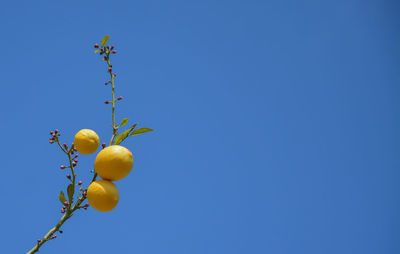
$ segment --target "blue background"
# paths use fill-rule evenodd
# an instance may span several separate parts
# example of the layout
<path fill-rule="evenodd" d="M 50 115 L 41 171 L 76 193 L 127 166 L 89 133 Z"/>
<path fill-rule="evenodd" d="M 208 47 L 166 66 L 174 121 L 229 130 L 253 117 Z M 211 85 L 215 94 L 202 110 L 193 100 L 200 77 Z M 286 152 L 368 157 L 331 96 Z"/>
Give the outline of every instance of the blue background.
<path fill-rule="evenodd" d="M 66 159 L 56 146 L 48 144 L 49 130 L 61 129 L 63 141 L 71 143 L 76 132 L 83 128 L 94 129 L 106 143 L 111 135 L 111 107 L 102 103 L 110 97 L 110 87 L 105 87 L 106 67 L 94 53 L 93 44 L 109 33 L 119 53 L 112 59 L 117 75 L 117 95 L 125 98 L 117 105 L 117 120 L 127 117 L 142 126 L 155 128 L 155 132 L 130 138 L 125 144 L 134 154 L 135 167 L 128 177 L 116 183 L 120 191 L 120 202 L 113 212 L 101 213 L 91 209 L 79 212 L 63 226 L 64 234 L 44 246 L 39 253 L 144 253 L 204 254 L 221 253 L 327 254 L 332 253 L 400 253 L 399 136 L 400 62 L 399 1 L 374 0 L 293 1 L 210 1 L 156 1 L 3 1 L 0 12 L 1 82 L 1 185 L 0 238 L 2 253 L 26 253 L 61 217 L 58 192 L 67 186 L 65 172 L 58 168 Z M 95 155 L 80 157 L 78 176 L 87 185 Z"/>

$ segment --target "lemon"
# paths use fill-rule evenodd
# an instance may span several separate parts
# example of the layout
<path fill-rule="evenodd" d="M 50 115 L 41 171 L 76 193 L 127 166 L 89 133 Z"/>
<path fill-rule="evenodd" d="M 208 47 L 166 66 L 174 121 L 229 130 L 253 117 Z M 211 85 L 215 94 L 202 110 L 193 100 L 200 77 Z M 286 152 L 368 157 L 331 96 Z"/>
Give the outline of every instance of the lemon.
<path fill-rule="evenodd" d="M 94 166 L 95 170 L 101 178 L 108 180 L 115 181 L 122 179 L 128 175 L 131 170 L 133 166 L 133 157 L 131 152 L 126 148 L 122 146 L 117 145 L 113 145 L 106 148 L 99 152 L 95 160 Z"/>
<path fill-rule="evenodd" d="M 105 180 L 98 180 L 91 183 L 87 190 L 87 197 L 88 201 L 93 208 L 101 212 L 105 212 L 113 210 L 116 206 L 119 200 L 119 192 L 115 184 L 109 181 Z"/>
<path fill-rule="evenodd" d="M 74 145 L 78 152 L 82 154 L 89 154 L 93 153 L 98 149 L 100 141 L 98 134 L 92 130 L 88 129 L 81 129 L 75 136 L 74 141 Z"/>

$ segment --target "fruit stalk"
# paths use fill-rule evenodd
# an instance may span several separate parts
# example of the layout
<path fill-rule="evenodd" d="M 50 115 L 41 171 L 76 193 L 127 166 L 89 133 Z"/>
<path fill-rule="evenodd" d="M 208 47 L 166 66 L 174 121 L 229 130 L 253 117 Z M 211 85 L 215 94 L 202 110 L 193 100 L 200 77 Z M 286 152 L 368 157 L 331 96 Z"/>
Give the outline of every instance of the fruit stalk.
<path fill-rule="evenodd" d="M 69 204 L 65 213 L 60 219 L 58 223 L 51 229 L 50 229 L 42 239 L 38 240 L 37 244 L 29 251 L 28 250 L 27 254 L 32 254 L 38 252 L 40 247 L 46 242 L 55 238 L 55 233 L 59 231 L 62 225 L 70 218 L 71 218 L 75 211 L 81 208 L 81 204 L 86 200 L 86 195 L 82 192 L 82 196 L 78 195 L 78 198 L 75 204 L 73 204 L 73 198 L 69 198 Z M 116 103 L 115 94 L 115 85 L 114 81 L 115 75 L 112 71 L 112 65 L 110 61 L 110 56 L 112 52 L 108 47 L 102 47 L 103 53 L 104 51 L 106 62 L 107 60 L 108 70 L 111 78 L 110 82 L 112 86 L 112 129 L 113 133 L 109 145 L 112 145 L 116 136 L 118 135 L 118 127 L 115 120 L 115 101 Z M 71 152 L 73 151 L 73 143 L 69 150 L 61 145 L 58 138 L 56 136 L 55 139 L 60 148 L 68 157 L 69 162 L 72 175 L 73 192 L 75 192 L 76 182 L 76 176 L 71 156 Z M 95 171 L 93 177 L 89 185 L 97 179 L 97 174 Z"/>

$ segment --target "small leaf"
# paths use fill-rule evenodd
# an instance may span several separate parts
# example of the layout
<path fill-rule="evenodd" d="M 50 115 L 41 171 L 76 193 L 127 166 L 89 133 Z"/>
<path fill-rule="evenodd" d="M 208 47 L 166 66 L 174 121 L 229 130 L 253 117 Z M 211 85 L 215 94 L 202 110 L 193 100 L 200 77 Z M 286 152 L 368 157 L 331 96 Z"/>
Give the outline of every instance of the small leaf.
<path fill-rule="evenodd" d="M 59 198 L 60 201 L 63 205 L 66 200 L 65 196 L 63 191 L 60 191 Z"/>
<path fill-rule="evenodd" d="M 129 133 L 135 128 L 137 124 L 134 124 L 133 126 L 119 135 L 117 137 L 115 140 L 114 144 L 117 145 L 119 144 L 128 137 Z"/>
<path fill-rule="evenodd" d="M 105 47 L 104 46 L 107 42 L 109 39 L 109 35 L 106 35 L 101 41 L 101 47 Z"/>
<path fill-rule="evenodd" d="M 129 118 L 125 118 L 120 122 L 122 123 L 118 126 L 121 127 L 127 124 L 129 120 Z"/>
<path fill-rule="evenodd" d="M 74 186 L 73 184 L 69 184 L 67 188 L 68 197 L 70 202 L 71 204 L 73 200 L 74 190 Z"/>
<path fill-rule="evenodd" d="M 145 128 L 141 128 L 137 129 L 130 134 L 130 136 L 132 136 L 148 132 L 153 131 L 154 131 L 153 129 L 144 127 Z"/>
<path fill-rule="evenodd" d="M 99 52 L 101 50 L 97 49 L 99 50 L 95 50 L 94 52 L 95 54 Z"/>

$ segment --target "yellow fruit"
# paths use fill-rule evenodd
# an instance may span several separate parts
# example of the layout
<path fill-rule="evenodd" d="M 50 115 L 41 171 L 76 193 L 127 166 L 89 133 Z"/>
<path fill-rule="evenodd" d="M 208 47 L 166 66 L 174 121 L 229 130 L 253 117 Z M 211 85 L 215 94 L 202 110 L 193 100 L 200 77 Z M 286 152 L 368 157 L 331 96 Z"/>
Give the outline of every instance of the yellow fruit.
<path fill-rule="evenodd" d="M 131 170 L 133 166 L 133 157 L 131 152 L 127 148 L 117 145 L 113 145 L 106 148 L 99 152 L 95 160 L 95 165 L 94 163 L 95 170 L 101 178 L 108 180 L 115 181 L 122 179 L 128 175 Z"/>
<path fill-rule="evenodd" d="M 99 211 L 104 212 L 110 211 L 115 208 L 119 200 L 119 192 L 115 184 L 109 181 L 105 180 L 98 180 L 91 183 L 87 190 L 87 197 L 88 201 L 93 208 Z"/>
<path fill-rule="evenodd" d="M 98 149 L 100 141 L 99 136 L 93 130 L 87 129 L 82 129 L 75 135 L 74 142 L 74 146 L 78 151 L 79 153 L 84 154 L 89 154 L 93 153 Z"/>

